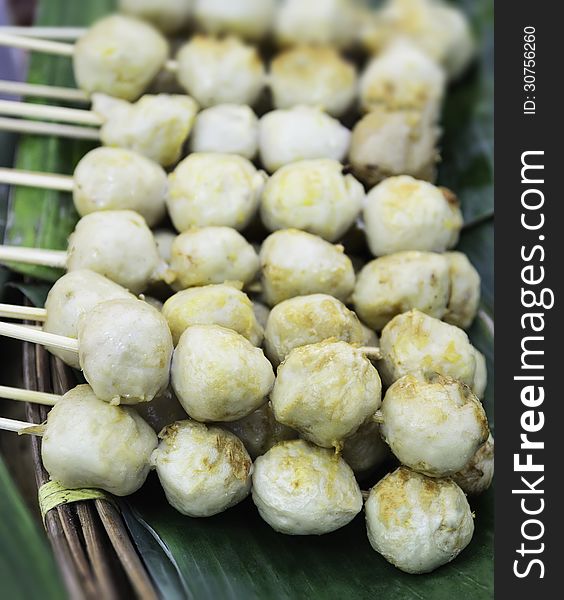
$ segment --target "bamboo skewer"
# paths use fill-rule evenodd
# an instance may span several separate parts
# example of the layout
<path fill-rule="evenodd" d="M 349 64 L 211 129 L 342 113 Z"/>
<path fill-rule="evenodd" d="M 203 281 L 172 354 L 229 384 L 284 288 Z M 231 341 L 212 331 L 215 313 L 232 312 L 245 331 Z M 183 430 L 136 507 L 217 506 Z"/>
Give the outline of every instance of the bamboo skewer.
<path fill-rule="evenodd" d="M 40 38 L 48 40 L 67 41 L 75 41 L 84 35 L 88 30 L 83 27 L 60 27 L 38 26 L 1 26 L 0 33 L 4 34 L 36 38 Z"/>
<path fill-rule="evenodd" d="M 74 191 L 74 179 L 70 176 L 54 174 L 33 172 L 6 168 L 0 168 L 0 183 L 11 185 L 17 185 L 68 192 Z"/>
<path fill-rule="evenodd" d="M 5 386 L 0 386 L 0 398 L 17 401 L 26 402 L 48 406 L 54 406 L 59 401 L 62 396 L 55 394 L 29 390 Z"/>
<path fill-rule="evenodd" d="M 98 141 L 100 140 L 99 131 L 90 127 L 81 127 L 61 124 L 36 122 L 23 119 L 0 118 L 0 130 L 21 133 L 66 137 L 71 138 Z"/>
<path fill-rule="evenodd" d="M 79 109 L 45 105 L 14 101 L 0 100 L 0 114 L 13 117 L 28 117 L 50 121 L 60 121 L 72 124 L 89 125 L 99 127 L 103 124 L 105 120 L 93 111 Z"/>
<path fill-rule="evenodd" d="M 69 351 L 78 353 L 78 340 L 42 331 L 42 330 L 11 323 L 0 322 L 0 335 L 20 340 Z"/>
<path fill-rule="evenodd" d="M 21 82 L 16 82 L 4 80 L 0 80 L 0 94 L 21 97 L 37 97 L 65 101 L 89 103 L 90 99 L 84 92 L 78 89 L 37 84 Z"/>
<path fill-rule="evenodd" d="M 63 251 L 43 249 L 39 248 L 29 248 L 25 247 L 0 245 L 0 262 L 20 262 L 25 264 L 29 264 L 59 268 L 66 268 L 67 256 L 67 252 Z"/>
<path fill-rule="evenodd" d="M 45 309 L 25 306 L 12 305 L 0 303 L 0 318 L 6 318 L 22 320 L 41 321 L 45 321 L 47 317 L 47 312 Z"/>
<path fill-rule="evenodd" d="M 0 418 L 0 430 L 9 431 L 14 432 L 19 434 L 26 433 L 26 430 L 33 428 L 37 429 L 39 426 L 36 424 L 27 422 L 4 418 Z M 34 432 L 34 435 L 41 435 L 37 432 Z"/>

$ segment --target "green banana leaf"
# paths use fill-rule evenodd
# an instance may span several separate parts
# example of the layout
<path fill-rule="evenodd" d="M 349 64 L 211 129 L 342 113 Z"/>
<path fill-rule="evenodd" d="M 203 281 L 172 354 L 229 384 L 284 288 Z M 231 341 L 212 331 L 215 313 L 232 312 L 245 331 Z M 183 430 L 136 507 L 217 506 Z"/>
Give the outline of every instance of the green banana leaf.
<path fill-rule="evenodd" d="M 133 538 L 162 597 L 207 599 L 374 598 L 385 600 L 447 600 L 464 596 L 470 600 L 493 598 L 493 490 L 471 503 L 476 515 L 476 533 L 469 547 L 452 563 L 426 576 L 411 576 L 401 573 L 370 549 L 362 516 L 340 531 L 321 537 L 292 537 L 276 534 L 260 519 L 250 500 L 214 518 L 198 520 L 181 516 L 168 506 L 154 475 L 142 490 L 122 505 Z M 489 0 L 459 0 L 458 4 L 470 14 L 483 48 L 475 69 L 452 88 L 445 106 L 443 156 L 439 182 L 453 189 L 461 199 L 467 225 L 459 247 L 468 254 L 483 277 L 483 306 L 470 334 L 473 343 L 486 355 L 490 379 L 484 405 L 493 424 L 493 69 L 492 60 L 493 2 Z M 9 243 L 63 249 L 76 217 L 69 195 L 20 188 L 12 195 L 6 236 Z M 25 137 L 20 145 L 17 167 L 71 174 L 78 159 L 91 147 L 87 144 L 65 140 Z M 114 0 L 41 0 L 38 22 L 43 25 L 86 25 L 112 9 Z M 33 56 L 30 78 L 34 81 L 68 86 L 73 80 L 68 59 Z M 50 269 L 17 266 L 19 272 L 52 281 L 59 273 Z M 379 474 L 364 482 L 364 488 L 372 486 Z"/>

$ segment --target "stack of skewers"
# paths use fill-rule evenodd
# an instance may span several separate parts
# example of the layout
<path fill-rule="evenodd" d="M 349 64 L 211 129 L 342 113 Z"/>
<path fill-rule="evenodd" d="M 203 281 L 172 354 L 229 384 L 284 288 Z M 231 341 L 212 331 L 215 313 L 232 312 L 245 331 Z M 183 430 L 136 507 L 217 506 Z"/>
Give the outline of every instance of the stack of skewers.
<path fill-rule="evenodd" d="M 434 0 L 390 0 L 381 10 L 367 12 L 348 0 L 282 1 L 244 0 L 123 2 L 123 13 L 96 22 L 74 45 L 1 32 L 0 43 L 72 57 L 78 90 L 0 84 L 1 90 L 92 104 L 90 109 L 0 101 L 0 126 L 17 130 L 99 140 L 103 144 L 83 157 L 72 176 L 0 169 L 0 182 L 71 192 L 80 217 L 66 251 L 2 246 L 0 260 L 56 266 L 67 270 L 51 289 L 44 309 L 0 305 L 4 319 L 37 321 L 39 327 L 0 322 L 0 334 L 41 344 L 70 367 L 81 370 L 86 381 L 62 396 L 2 388 L 2 397 L 54 405 L 44 425 L 0 420 L 2 428 L 42 436 L 42 460 L 52 479 L 68 489 L 99 488 L 119 497 L 136 492 L 154 468 L 171 505 L 189 517 L 214 516 L 251 495 L 263 519 L 279 532 L 292 535 L 324 534 L 346 525 L 365 507 L 368 535 L 374 549 L 399 568 L 410 573 L 426 573 L 455 558 L 471 540 L 475 523 L 465 494 L 480 494 L 493 478 L 493 442 L 481 402 L 487 379 L 485 360 L 463 332 L 473 323 L 480 302 L 480 277 L 465 255 L 454 250 L 464 221 L 454 192 L 434 185 L 439 152 L 441 108 L 448 82 L 464 73 L 475 50 L 468 25 L 461 13 Z M 401 465 L 363 495 L 359 484 L 393 455 Z M 197 31 L 170 60 L 166 34 L 176 33 L 190 23 Z M 347 256 L 344 245 L 355 246 L 363 235 L 373 259 Z M 174 77 L 175 94 L 154 91 L 163 71 Z M 361 48 L 370 55 L 361 71 L 348 57 Z M 266 40 L 279 47 L 267 68 L 263 54 Z M 346 125 L 359 110 L 362 116 L 350 131 Z"/>

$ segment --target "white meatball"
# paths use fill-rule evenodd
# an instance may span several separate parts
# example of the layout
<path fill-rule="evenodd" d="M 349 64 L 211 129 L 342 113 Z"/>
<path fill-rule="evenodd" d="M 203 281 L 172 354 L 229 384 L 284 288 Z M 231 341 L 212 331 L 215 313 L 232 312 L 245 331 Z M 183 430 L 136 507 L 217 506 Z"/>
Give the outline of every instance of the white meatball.
<path fill-rule="evenodd" d="M 220 104 L 204 110 L 197 116 L 190 140 L 190 145 L 193 152 L 206 153 L 237 154 L 252 161 L 258 152 L 258 138 L 259 122 L 257 117 L 249 106 L 233 104 Z"/>
<path fill-rule="evenodd" d="M 275 416 L 278 421 L 300 432 L 303 437 L 322 447 L 341 447 L 342 441 L 356 432 L 360 426 L 371 418 L 379 408 L 381 401 L 381 382 L 377 371 L 362 351 L 345 342 L 326 341 L 297 348 L 292 351 L 278 369 L 276 382 L 271 397 Z"/>
<path fill-rule="evenodd" d="M 270 73 L 270 83 L 275 108 L 284 109 L 299 105 L 317 106 L 322 108 L 332 115 L 340 116 L 348 110 L 352 104 L 357 92 L 357 76 L 355 66 L 343 58 L 336 49 L 327 47 L 319 48 L 304 46 L 282 52 L 272 61 Z"/>
<path fill-rule="evenodd" d="M 450 293 L 449 263 L 444 256 L 440 254 L 409 251 L 382 257 L 367 264 L 358 275 L 353 297 L 355 309 L 361 319 L 370 326 L 379 331 L 394 317 L 415 308 L 436 318 L 442 318 L 446 311 Z"/>
<path fill-rule="evenodd" d="M 164 65 L 168 54 L 168 44 L 162 35 L 151 26 L 136 19 L 118 15 L 112 15 L 97 22 L 75 44 L 73 57 L 74 75 L 78 86 L 88 94 L 99 92 L 127 100 L 136 100 L 149 85 Z"/>
<path fill-rule="evenodd" d="M 349 46 L 355 40 L 356 13 L 354 3 L 349 0 L 282 0 L 275 22 L 275 36 L 279 44 L 284 45 L 309 44 L 318 45 L 335 45 L 340 47 Z"/>
<path fill-rule="evenodd" d="M 367 112 L 382 107 L 392 111 L 399 110 L 418 110 L 438 120 L 446 86 L 446 77 L 441 67 L 414 45 L 402 40 L 392 45 L 384 52 L 371 60 L 360 78 L 360 97 L 362 109 Z"/>
<path fill-rule="evenodd" d="M 98 397 L 106 402 L 132 404 L 149 401 L 165 391 L 169 383 L 169 374 L 173 348 L 172 338 L 165 318 L 154 308 L 142 301 L 133 299 L 117 299 L 100 303 L 80 317 L 78 329 L 79 353 L 80 364 L 86 379 Z"/>
<path fill-rule="evenodd" d="M 327 159 L 318 159 L 298 162 L 282 167 L 270 178 L 264 190 L 261 205 L 261 216 L 264 224 L 271 231 L 290 228 L 301 229 L 320 236 L 329 241 L 335 241 L 344 235 L 353 224 L 361 210 L 365 197 L 364 188 L 351 174 L 343 175 L 343 167 L 339 162 Z"/>
<path fill-rule="evenodd" d="M 274 374 L 271 365 L 264 355 L 261 349 L 254 347 L 246 338 L 231 330 L 216 325 L 202 325 L 188 328 L 182 335 L 175 351 L 172 366 L 172 386 L 179 400 L 189 416 L 200 421 L 234 421 L 249 415 L 265 402 L 274 382 Z"/>
<path fill-rule="evenodd" d="M 89 385 L 80 385 L 64 395 L 49 413 L 41 448 L 43 463 L 51 478 L 66 488 L 100 488 L 118 496 L 126 496 L 138 490 L 144 483 L 150 468 L 150 457 L 157 444 L 157 438 L 153 430 L 133 409 L 110 405 L 98 399 Z"/>
<path fill-rule="evenodd" d="M 208 427 L 200 423 L 187 420 L 174 423 L 162 431 L 160 435 L 161 440 L 157 449 L 153 452 L 152 461 L 168 501 L 178 512 L 191 517 L 207 517 L 220 513 L 242 501 L 250 492 L 251 484 L 252 462 L 241 441 L 232 434 L 216 427 Z"/>
<path fill-rule="evenodd" d="M 477 397 L 483 399 L 486 391 L 488 374 L 487 371 L 487 365 L 485 356 L 476 349 L 474 347 L 474 354 L 476 362 L 476 368 L 474 378 L 472 384 L 472 390 Z"/>
<path fill-rule="evenodd" d="M 133 405 L 136 411 L 153 429 L 157 434 L 166 427 L 177 421 L 184 420 L 188 418 L 185 411 L 172 391 L 169 386 L 165 391 L 150 402 L 140 403 Z"/>
<path fill-rule="evenodd" d="M 458 252 L 445 253 L 445 258 L 448 260 L 450 268 L 451 288 L 450 298 L 444 320 L 463 329 L 469 328 L 476 317 L 479 308 L 481 291 L 481 279 L 479 274 L 470 262 L 468 258 L 465 254 Z"/>
<path fill-rule="evenodd" d="M 453 481 L 432 479 L 401 467 L 380 481 L 371 491 L 365 507 L 368 537 L 373 549 L 402 571 L 413 574 L 427 573 L 453 560 L 469 544 L 474 532 L 473 514 L 463 492 Z"/>
<path fill-rule="evenodd" d="M 68 271 L 88 269 L 96 272 L 127 288 L 134 293 L 141 293 L 151 281 L 168 278 L 165 265 L 158 253 L 154 238 L 144 219 L 138 214 L 129 210 L 109 211 L 90 213 L 81 219 L 69 239 L 67 266 Z"/>
<path fill-rule="evenodd" d="M 178 290 L 204 285 L 229 281 L 236 281 L 247 284 L 253 281 L 259 269 L 259 258 L 253 247 L 236 230 L 225 227 L 207 227 L 199 229 L 193 229 L 178 236 L 173 244 L 171 260 L 171 268 L 177 277 L 172 286 Z"/>
<path fill-rule="evenodd" d="M 47 316 L 42 329 L 47 332 L 75 339 L 78 338 L 78 324 L 80 317 L 101 302 L 114 299 L 134 299 L 133 295 L 120 286 L 106 278 L 92 271 L 84 270 L 78 270 L 66 274 L 56 281 L 50 290 L 45 303 Z M 47 347 L 49 351 L 73 368 L 79 369 L 80 365 L 77 353 L 57 348 Z"/>
<path fill-rule="evenodd" d="M 440 129 L 435 121 L 417 111 L 396 111 L 390 112 L 382 108 L 377 108 L 362 118 L 353 128 L 349 158 L 354 173 L 361 181 L 370 186 L 376 185 L 386 178 L 401 175 L 410 175 L 418 179 L 432 181 L 436 179 L 436 168 L 439 158 L 438 143 L 440 135 Z"/>
<path fill-rule="evenodd" d="M 260 259 L 262 270 L 262 280 L 264 299 L 272 306 L 292 297 L 318 293 L 325 293 L 346 302 L 354 287 L 355 275 L 351 261 L 344 253 L 343 246 L 335 246 L 318 237 L 305 232 L 289 229 L 271 234 L 263 243 L 260 254 Z"/>
<path fill-rule="evenodd" d="M 365 333 L 361 324 L 356 315 L 341 302 L 334 297 L 323 294 L 296 297 L 282 302 L 273 308 L 268 319 L 265 332 L 265 352 L 273 364 L 277 365 L 282 362 L 291 351 L 295 348 L 331 339 L 339 340 L 354 344 L 363 344 L 365 337 Z"/>
<path fill-rule="evenodd" d="M 244 229 L 256 213 L 266 178 L 266 173 L 257 170 L 251 162 L 240 156 L 225 154 L 192 154 L 183 160 L 169 177 L 169 188 L 167 204 L 171 218 L 176 229 L 182 233 L 194 227 L 219 226 L 232 227 L 239 230 Z"/>
<path fill-rule="evenodd" d="M 258 40 L 265 36 L 270 31 L 274 18 L 277 0 L 195 0 L 195 8 L 194 12 L 197 23 L 201 29 L 211 34 L 233 34 L 247 39 Z"/>
<path fill-rule="evenodd" d="M 166 173 L 159 165 L 140 155 L 125 149 L 99 147 L 85 155 L 78 164 L 74 174 L 73 200 L 78 213 L 82 216 L 97 211 L 123 209 L 138 212 L 146 221 L 149 226 L 154 226 L 162 220 L 166 213 L 165 201 L 167 186 Z"/>
<path fill-rule="evenodd" d="M 172 246 L 177 237 L 177 233 L 167 230 L 158 230 L 154 232 L 154 237 L 157 248 L 159 255 L 166 263 L 170 262 L 172 253 Z"/>
<path fill-rule="evenodd" d="M 427 182 L 417 180 L 409 176 L 399 176 L 387 179 L 371 190 L 368 195 L 364 212 L 367 239 L 371 252 L 376 256 L 380 256 L 408 250 L 443 252 L 457 244 L 463 220 L 458 201 L 454 194 L 445 188 L 439 188 Z"/>
<path fill-rule="evenodd" d="M 265 68 L 255 47 L 246 45 L 234 37 L 220 39 L 199 35 L 193 38 L 181 48 L 177 56 L 178 64 L 178 79 L 181 85 L 204 107 L 228 103 L 254 105 L 265 85 Z"/>
<path fill-rule="evenodd" d="M 194 0 L 119 0 L 119 7 L 121 11 L 131 16 L 139 18 L 149 22 L 162 31 L 169 34 L 173 34 L 182 29 L 188 24 L 193 8 Z"/>
<path fill-rule="evenodd" d="M 320 535 L 334 531 L 348 524 L 362 510 L 362 496 L 352 471 L 343 459 L 330 450 L 319 448 L 302 440 L 282 442 L 275 446 L 264 455 L 257 459 L 254 466 L 252 496 L 262 518 L 276 531 L 290 535 Z"/>
<path fill-rule="evenodd" d="M 360 426 L 357 432 L 345 440 L 343 446 L 341 454 L 343 458 L 355 473 L 361 476 L 378 467 L 390 456 L 389 448 L 382 438 L 380 424 L 373 422 L 368 422 Z"/>
<path fill-rule="evenodd" d="M 486 491 L 490 486 L 492 482 L 494 474 L 494 437 L 490 434 L 486 443 L 482 445 L 471 460 L 464 469 L 453 475 L 452 478 L 462 489 L 467 495 L 479 495 Z"/>
<path fill-rule="evenodd" d="M 265 328 L 267 323 L 270 312 L 270 309 L 265 305 L 257 301 L 253 301 L 253 310 L 257 321 L 263 329 Z"/>
<path fill-rule="evenodd" d="M 255 346 L 260 346 L 263 338 L 263 330 L 256 319 L 252 303 L 246 294 L 232 286 L 223 284 L 198 287 L 180 291 L 166 301 L 162 311 L 163 315 L 167 320 L 176 345 L 183 332 L 189 327 L 196 325 L 218 325 L 233 330 L 247 338 Z"/>
<path fill-rule="evenodd" d="M 264 454 L 274 446 L 283 441 L 298 438 L 297 432 L 286 426 L 277 422 L 270 403 L 266 403 L 248 416 L 236 421 L 221 424 L 222 427 L 227 429 L 237 436 L 243 443 L 253 460 Z"/>
<path fill-rule="evenodd" d="M 388 388 L 382 403 L 382 434 L 392 451 L 402 464 L 431 477 L 447 477 L 464 468 L 488 437 L 489 432 L 486 414 L 480 402 L 467 386 L 458 381 L 436 374 L 415 373 L 404 376 Z"/>
<path fill-rule="evenodd" d="M 300 106 L 287 110 L 275 110 L 262 117 L 259 124 L 259 150 L 262 163 L 267 170 L 272 173 L 284 165 L 301 160 L 327 158 L 343 162 L 349 148 L 351 132 L 338 121 L 315 107 Z"/>
<path fill-rule="evenodd" d="M 385 326 L 382 332 L 380 346 L 383 356 L 379 366 L 379 370 L 386 384 L 390 385 L 405 375 L 419 371 L 426 373 L 436 373 L 459 380 L 469 386 L 473 385 L 476 368 L 476 353 L 465 332 L 456 327 L 429 316 L 417 310 L 413 310 L 397 316 Z"/>

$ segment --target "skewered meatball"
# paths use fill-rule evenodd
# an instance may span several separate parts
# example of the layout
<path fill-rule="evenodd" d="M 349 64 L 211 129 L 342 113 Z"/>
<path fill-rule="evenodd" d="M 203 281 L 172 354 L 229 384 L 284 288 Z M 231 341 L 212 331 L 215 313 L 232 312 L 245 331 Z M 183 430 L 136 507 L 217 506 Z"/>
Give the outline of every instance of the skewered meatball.
<path fill-rule="evenodd" d="M 228 103 L 254 105 L 265 85 L 265 69 L 256 48 L 246 45 L 233 36 L 223 39 L 197 35 L 181 48 L 177 56 L 178 64 L 178 79 L 181 85 L 204 107 Z"/>
<path fill-rule="evenodd" d="M 269 31 L 273 23 L 277 0 L 196 0 L 194 13 L 197 23 L 201 29 L 211 34 L 233 34 L 249 40 L 258 40 L 264 37 Z"/>
<path fill-rule="evenodd" d="M 476 316 L 480 302 L 480 295 L 481 279 L 479 274 L 470 262 L 465 254 L 458 252 L 445 253 L 445 258 L 449 261 L 451 284 L 451 291 L 446 315 L 445 313 L 444 320 L 463 329 L 469 328 Z"/>
<path fill-rule="evenodd" d="M 190 326 L 182 335 L 174 354 L 172 366 L 172 386 L 179 400 L 189 416 L 200 421 L 234 421 L 249 415 L 265 402 L 274 382 L 274 374 L 271 365 L 260 349 L 253 346 L 246 338 L 231 330 L 215 325 Z"/>
<path fill-rule="evenodd" d="M 192 152 L 208 153 L 233 154 L 239 155 L 250 160 L 254 159 L 258 151 L 258 138 L 259 122 L 257 117 L 249 106 L 233 104 L 220 104 L 201 111 L 197 117 L 191 136 L 190 143 Z"/>
<path fill-rule="evenodd" d="M 272 408 L 271 403 L 266 403 L 248 416 L 233 422 L 222 423 L 221 426 L 227 429 L 237 436 L 243 443 L 253 460 L 264 454 L 274 446 L 281 442 L 297 438 L 298 436 L 297 432 L 286 426 L 276 421 Z"/>
<path fill-rule="evenodd" d="M 168 44 L 162 35 L 150 25 L 136 19 L 119 15 L 112 15 L 97 22 L 76 43 L 74 49 L 74 76 L 79 87 L 89 94 L 99 92 L 127 100 L 136 100 L 149 85 L 164 65 L 168 54 Z"/>
<path fill-rule="evenodd" d="M 164 217 L 166 213 L 165 199 L 167 187 L 166 173 L 159 165 L 136 153 L 123 149 L 99 147 L 86 154 L 78 164 L 74 174 L 74 184 L 73 197 L 75 206 L 81 216 L 97 211 L 108 210 L 131 210 L 140 214 L 150 227 L 158 224 Z"/>
<path fill-rule="evenodd" d="M 42 329 L 47 332 L 75 339 L 78 338 L 78 324 L 80 317 L 101 302 L 114 299 L 134 299 L 133 295 L 123 288 L 106 278 L 92 271 L 84 270 L 78 270 L 66 274 L 57 281 L 50 290 L 45 303 L 47 316 Z M 48 347 L 49 351 L 67 364 L 76 369 L 80 368 L 78 356 L 75 352 Z"/>
<path fill-rule="evenodd" d="M 97 396 L 104 401 L 115 403 L 133 404 L 150 401 L 165 391 L 169 383 L 169 374 L 173 348 L 172 338 L 165 318 L 154 308 L 142 301 L 127 299 L 118 299 L 100 303 L 80 317 L 78 329 L 79 351 L 79 360 L 86 379 Z"/>
<path fill-rule="evenodd" d="M 433 479 L 401 467 L 380 481 L 371 491 L 365 506 L 368 537 L 373 549 L 402 571 L 413 574 L 427 573 L 453 560 L 469 543 L 473 535 L 474 527 L 472 512 L 463 492 L 453 481 Z"/>
<path fill-rule="evenodd" d="M 187 25 L 193 9 L 194 0 L 119 0 L 119 7 L 121 11 L 131 16 L 139 18 L 149 22 L 165 33 L 170 34 L 176 33 Z"/>
<path fill-rule="evenodd" d="M 222 512 L 243 500 L 250 492 L 251 484 L 252 462 L 241 441 L 232 434 L 216 427 L 208 427 L 200 423 L 187 420 L 172 424 L 160 433 L 161 440 L 158 447 L 153 453 L 151 460 L 170 504 L 181 513 L 193 517 L 208 517 Z"/>
<path fill-rule="evenodd" d="M 259 124 L 259 150 L 262 163 L 267 170 L 271 173 L 287 164 L 301 160 L 327 158 L 342 162 L 346 155 L 349 147 L 351 133 L 347 128 L 318 108 L 304 106 L 300 106 L 287 110 L 275 110 L 262 117 Z"/>
<path fill-rule="evenodd" d="M 154 237 L 157 248 L 159 255 L 166 263 L 170 263 L 172 252 L 172 246 L 177 237 L 177 233 L 167 230 L 158 230 L 154 232 Z"/>
<path fill-rule="evenodd" d="M 356 95 L 357 77 L 354 65 L 342 58 L 335 48 L 318 48 L 303 46 L 282 52 L 271 63 L 270 83 L 275 108 L 284 109 L 299 105 L 304 105 L 321 107 L 333 116 L 340 116 L 350 108 Z"/>
<path fill-rule="evenodd" d="M 342 450 L 342 457 L 357 475 L 362 475 L 380 466 L 390 455 L 389 449 L 381 435 L 381 428 L 379 424 L 374 422 L 369 422 L 362 425 L 355 434 L 345 440 Z"/>
<path fill-rule="evenodd" d="M 209 153 L 211 154 L 192 154 L 182 161 L 169 178 L 169 189 L 167 204 L 171 218 L 176 229 L 182 233 L 193 227 L 220 226 L 232 227 L 239 230 L 244 229 L 252 219 L 257 209 L 266 178 L 266 173 L 257 170 L 251 162 L 241 156 Z"/>
<path fill-rule="evenodd" d="M 105 276 L 135 293 L 140 293 L 148 286 L 149 282 L 168 278 L 165 264 L 159 256 L 154 238 L 143 217 L 131 210 L 97 212 L 86 215 L 78 223 L 69 240 L 67 266 L 68 271 L 88 269 Z"/>
<path fill-rule="evenodd" d="M 446 313 L 450 292 L 449 262 L 444 255 L 410 251 L 390 255 L 376 259 L 366 265 L 358 275 L 353 298 L 355 309 L 361 319 L 369 325 L 379 331 L 394 317 L 415 308 L 438 319 L 442 318 Z"/>
<path fill-rule="evenodd" d="M 370 419 L 381 404 L 381 383 L 378 373 L 368 358 L 358 349 L 344 342 L 327 341 L 297 348 L 292 351 L 278 369 L 276 382 L 271 397 L 275 416 L 278 421 L 300 432 L 303 437 L 322 447 L 341 447 L 342 441 L 355 433 L 361 425 Z"/>
<path fill-rule="evenodd" d="M 263 330 L 256 319 L 252 304 L 247 295 L 230 285 L 223 284 L 192 288 L 179 292 L 167 300 L 162 311 L 163 315 L 167 320 L 176 345 L 183 332 L 189 327 L 196 325 L 218 325 L 234 331 L 245 337 L 255 346 L 260 346 L 263 338 Z"/>
<path fill-rule="evenodd" d="M 133 405 L 136 411 L 153 429 L 157 434 L 163 429 L 177 421 L 184 420 L 188 418 L 185 412 L 170 387 L 150 402 L 140 403 Z"/>
<path fill-rule="evenodd" d="M 348 524 L 362 510 L 362 496 L 352 471 L 343 459 L 330 450 L 319 448 L 302 440 L 297 440 L 280 443 L 257 459 L 254 466 L 252 496 L 262 518 L 275 530 L 281 533 L 292 535 L 320 535 L 334 531 Z"/>
<path fill-rule="evenodd" d="M 198 109 L 197 103 L 188 96 L 167 94 L 145 95 L 134 104 L 97 94 L 93 98 L 93 111 L 104 117 L 105 121 L 100 132 L 102 143 L 112 147 L 121 147 L 135 151 L 164 166 L 174 165 L 181 157 L 184 145 L 193 126 Z"/>
<path fill-rule="evenodd" d="M 451 477 L 462 489 L 466 494 L 475 496 L 483 493 L 489 488 L 492 482 L 494 474 L 494 437 L 490 434 L 486 443 L 480 447 L 469 463 L 460 471 Z"/>
<path fill-rule="evenodd" d="M 349 158 L 354 173 L 361 181 L 370 186 L 376 185 L 388 177 L 400 175 L 410 175 L 416 178 L 433 182 L 436 178 L 436 166 L 440 157 L 437 147 L 440 134 L 440 129 L 435 120 L 416 111 L 397 111 L 391 112 L 378 107 L 361 119 L 353 128 Z"/>
<path fill-rule="evenodd" d="M 471 387 L 474 382 L 476 367 L 476 352 L 464 331 L 425 314 L 416 309 L 397 316 L 387 324 L 382 333 L 380 343 L 383 358 L 380 362 L 379 369 L 385 383 L 390 385 L 405 375 L 421 371 L 427 374 L 434 372 L 460 381 Z"/>
<path fill-rule="evenodd" d="M 483 399 L 484 397 L 487 385 L 487 376 L 488 378 L 486 359 L 484 355 L 474 348 L 474 354 L 476 362 L 476 367 L 474 379 L 472 385 L 472 390 L 479 399 Z"/>
<path fill-rule="evenodd" d="M 193 229 L 178 236 L 173 244 L 171 260 L 171 268 L 177 276 L 172 287 L 178 290 L 215 283 L 219 284 L 228 281 L 236 281 L 247 284 L 253 281 L 259 269 L 259 259 L 253 247 L 236 230 L 225 227 L 208 227 L 199 229 Z"/>
<path fill-rule="evenodd" d="M 369 192 L 364 212 L 367 239 L 371 252 L 376 256 L 380 256 L 408 250 L 443 252 L 457 244 L 463 220 L 458 201 L 454 194 L 445 188 L 438 188 L 429 183 L 416 180 L 409 176 L 390 177 L 378 185 Z"/>
<path fill-rule="evenodd" d="M 43 464 L 53 480 L 70 489 L 83 488 L 100 488 L 118 496 L 125 496 L 134 493 L 143 485 L 150 468 L 149 462 L 151 454 L 157 445 L 157 437 L 151 428 L 133 409 L 111 405 L 97 398 L 90 386 L 82 384 L 66 393 L 49 413 L 41 449 Z"/>
<path fill-rule="evenodd" d="M 253 301 L 253 310 L 257 321 L 263 329 L 265 328 L 267 323 L 270 312 L 270 309 L 265 305 L 257 301 Z"/>
<path fill-rule="evenodd" d="M 340 340 L 353 344 L 362 344 L 365 339 L 365 332 L 356 315 L 337 299 L 324 294 L 315 294 L 307 296 L 296 297 L 282 302 L 273 308 L 269 316 L 265 332 L 265 346 L 266 354 L 274 365 L 280 364 L 294 348 L 300 347 L 330 339 Z"/>
<path fill-rule="evenodd" d="M 393 384 L 387 391 L 382 404 L 383 425 L 382 435 L 400 462 L 414 470 L 432 477 L 447 477 L 466 467 L 479 448 L 486 442 L 489 432 L 486 414 L 478 399 L 467 386 L 453 379 L 436 374 L 417 373 L 404 376 Z"/>
<path fill-rule="evenodd" d="M 344 235 L 355 221 L 362 207 L 365 196 L 364 188 L 351 174 L 343 175 L 343 167 L 339 162 L 327 159 L 318 159 L 298 162 L 282 167 L 270 178 L 264 190 L 261 205 L 261 216 L 264 223 L 270 231 L 291 228 L 301 229 L 320 236 L 329 241 L 335 241 Z"/>
<path fill-rule="evenodd" d="M 318 237 L 305 232 L 289 229 L 271 234 L 263 243 L 260 254 L 262 273 L 263 294 L 267 303 L 273 306 L 289 298 L 317 293 L 325 293 L 344 301 L 348 299 L 354 287 L 355 279 L 354 271 L 351 261 L 345 254 L 342 246 L 335 246 Z"/>

